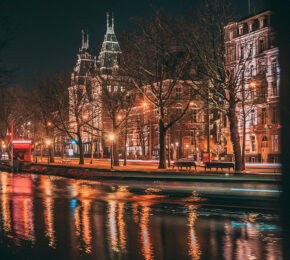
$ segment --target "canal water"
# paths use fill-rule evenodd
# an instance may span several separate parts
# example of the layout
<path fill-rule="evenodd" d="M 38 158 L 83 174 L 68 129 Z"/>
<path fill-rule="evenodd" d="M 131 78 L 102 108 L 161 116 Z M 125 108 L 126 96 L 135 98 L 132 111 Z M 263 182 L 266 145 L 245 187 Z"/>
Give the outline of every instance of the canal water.
<path fill-rule="evenodd" d="M 282 259 L 281 227 L 277 211 L 271 207 L 247 206 L 244 202 L 242 207 L 237 207 L 238 203 L 233 204 L 217 202 L 200 197 L 194 192 L 185 195 L 159 189 L 154 186 L 144 185 L 143 189 L 137 189 L 128 183 L 120 182 L 79 180 L 45 175 L 27 174 L 15 174 L 0 172 L 0 259 L 135 259 L 238 259 Z"/>

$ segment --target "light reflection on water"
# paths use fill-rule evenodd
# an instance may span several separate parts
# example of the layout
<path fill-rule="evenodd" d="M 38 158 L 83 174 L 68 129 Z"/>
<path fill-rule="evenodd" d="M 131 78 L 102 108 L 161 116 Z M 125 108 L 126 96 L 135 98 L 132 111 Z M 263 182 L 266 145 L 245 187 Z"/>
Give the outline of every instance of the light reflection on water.
<path fill-rule="evenodd" d="M 143 192 L 134 192 L 129 186 L 119 185 L 105 185 L 100 182 L 69 179 L 44 175 L 14 174 L 0 173 L 0 252 L 9 259 L 18 259 L 29 255 L 40 256 L 47 259 L 77 259 L 81 258 L 104 259 L 252 259 L 282 259 L 281 252 L 281 232 L 277 215 L 273 213 L 254 210 L 208 207 L 195 203 L 202 200 L 194 193 L 190 197 L 176 198 L 169 198 L 156 188 L 144 188 Z"/>

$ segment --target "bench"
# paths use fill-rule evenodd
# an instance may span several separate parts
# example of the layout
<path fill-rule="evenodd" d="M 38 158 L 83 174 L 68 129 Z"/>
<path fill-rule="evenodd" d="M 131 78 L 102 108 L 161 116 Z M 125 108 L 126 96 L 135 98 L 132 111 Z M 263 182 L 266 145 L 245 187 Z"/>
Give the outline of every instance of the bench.
<path fill-rule="evenodd" d="M 234 163 L 228 162 L 206 162 L 205 165 L 205 171 L 208 167 L 211 171 L 212 168 L 215 168 L 217 171 L 220 167 L 221 171 L 222 169 L 226 169 L 230 170 L 232 167 L 234 171 L 234 167 L 235 167 Z"/>
<path fill-rule="evenodd" d="M 186 169 L 190 169 L 191 171 L 191 167 L 195 167 L 195 172 L 196 170 L 196 166 L 195 162 L 194 162 L 178 161 L 173 163 L 173 169 L 176 166 L 178 169 L 178 171 L 181 167 L 181 171 L 184 166 Z"/>
<path fill-rule="evenodd" d="M 69 159 L 63 159 L 59 162 L 63 163 L 67 163 L 72 161 Z"/>

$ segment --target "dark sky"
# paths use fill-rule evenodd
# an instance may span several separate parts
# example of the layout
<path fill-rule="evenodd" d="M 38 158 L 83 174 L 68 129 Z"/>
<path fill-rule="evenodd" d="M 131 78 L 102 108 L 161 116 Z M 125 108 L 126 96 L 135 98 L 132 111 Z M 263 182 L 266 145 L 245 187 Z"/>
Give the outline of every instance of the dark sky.
<path fill-rule="evenodd" d="M 111 0 L 69 0 L 0 0 L 2 3 L 1 10 L 2 14 L 9 13 L 10 20 L 16 28 L 13 40 L 3 54 L 2 60 L 12 68 L 17 68 L 12 80 L 12 84 L 17 84 L 29 89 L 39 75 L 57 72 L 71 72 L 76 59 L 76 55 L 81 43 L 81 28 L 89 30 L 90 38 L 90 46 L 95 52 L 99 51 L 102 42 L 106 27 L 106 11 L 114 12 L 115 22 L 115 31 L 118 37 L 118 31 L 128 28 L 130 21 L 130 17 L 147 16 L 151 14 L 152 10 L 151 6 L 159 7 L 168 12 L 175 12 L 182 13 L 185 6 L 195 2 L 195 0 L 121 0 L 117 1 Z M 237 8 L 242 17 L 247 15 L 247 8 L 248 0 L 232 0 L 237 4 Z M 252 5 L 259 9 L 264 8 L 263 4 L 263 0 L 252 0 Z"/>

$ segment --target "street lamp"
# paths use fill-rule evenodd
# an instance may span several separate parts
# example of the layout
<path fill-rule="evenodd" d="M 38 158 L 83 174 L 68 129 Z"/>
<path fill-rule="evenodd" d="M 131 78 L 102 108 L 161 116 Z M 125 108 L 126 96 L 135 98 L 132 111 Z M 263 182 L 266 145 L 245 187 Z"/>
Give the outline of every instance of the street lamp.
<path fill-rule="evenodd" d="M 255 87 L 256 85 L 256 83 L 255 82 L 251 82 L 250 85 L 250 87 Z"/>
<path fill-rule="evenodd" d="M 48 145 L 48 165 L 50 161 L 49 147 L 51 143 L 51 141 L 52 140 L 48 139 L 44 142 Z"/>
<path fill-rule="evenodd" d="M 109 137 L 109 138 L 111 142 L 111 169 L 113 169 L 113 146 L 114 134 L 110 134 Z"/>

